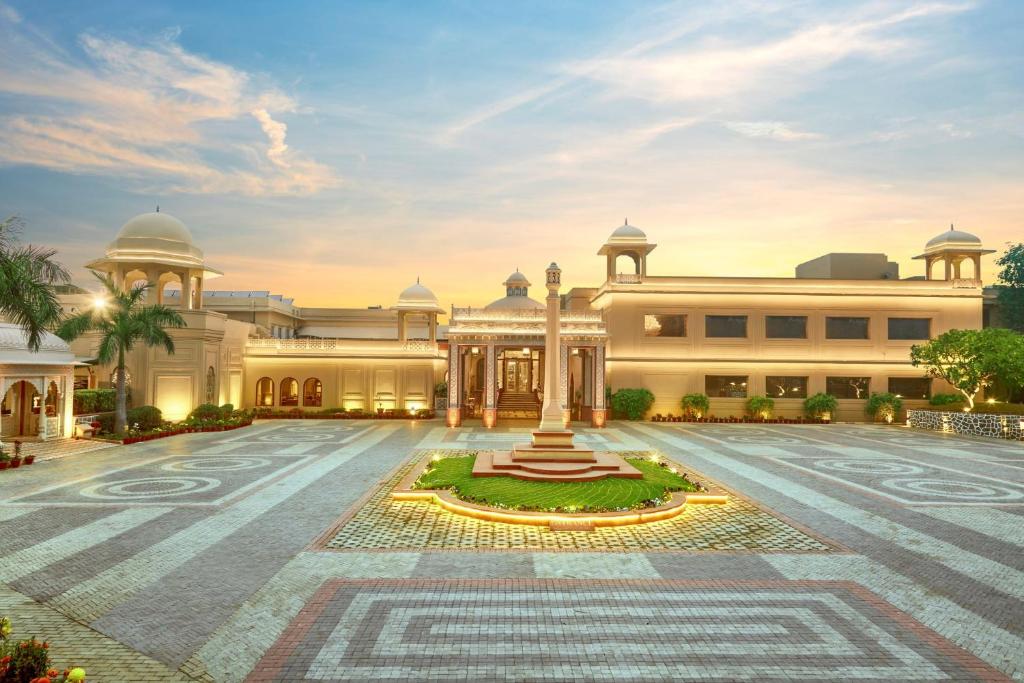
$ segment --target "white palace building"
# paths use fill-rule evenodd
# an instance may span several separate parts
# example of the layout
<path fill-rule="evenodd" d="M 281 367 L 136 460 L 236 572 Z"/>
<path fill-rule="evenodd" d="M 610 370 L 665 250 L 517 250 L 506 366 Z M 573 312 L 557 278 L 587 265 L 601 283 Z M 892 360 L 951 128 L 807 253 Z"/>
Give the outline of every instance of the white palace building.
<path fill-rule="evenodd" d="M 651 412 L 678 413 L 681 396 L 699 391 L 710 396 L 713 416 L 741 415 L 747 396 L 774 396 L 777 415 L 797 416 L 807 395 L 825 391 L 839 398 L 838 420 L 864 420 L 864 398 L 874 391 L 898 392 L 912 408 L 935 391 L 948 391 L 909 364 L 909 347 L 948 330 L 983 327 L 983 289 L 979 278 L 981 257 L 990 253 L 976 236 L 953 228 L 928 240 L 918 258 L 925 262 L 922 275 L 901 279 L 896 265 L 882 253 L 832 253 L 796 266 L 794 278 L 700 277 L 650 274 L 648 259 L 657 247 L 640 228 L 626 224 L 615 229 L 596 253 L 607 261 L 605 281 L 564 293 L 561 321 L 562 391 L 565 418 L 602 426 L 608 416 L 607 389 L 647 387 L 657 398 Z M 489 426 L 520 417 L 537 417 L 544 388 L 544 305 L 530 296 L 530 280 L 517 270 L 503 281 L 504 295 L 484 307 L 443 309 L 430 289 L 418 282 L 401 291 L 390 308 L 308 308 L 268 291 L 221 291 L 208 288 L 208 281 L 222 274 L 208 263 L 187 226 L 169 214 L 153 212 L 130 219 L 90 269 L 111 275 L 120 287 L 153 282 L 152 300 L 180 308 L 188 327 L 172 331 L 177 353 L 141 347 L 134 351 L 127 370 L 134 405 L 156 404 L 168 419 L 181 419 L 197 404 L 210 403 L 289 410 L 438 408 L 451 426 L 474 418 Z M 92 365 L 97 338 L 86 336 L 63 349 L 48 339 L 47 358 L 34 364 L 26 381 L 18 380 L 18 334 L 0 330 L 0 379 L 5 392 L 1 425 L 5 437 L 20 434 L 64 436 L 71 372 L 76 386 L 111 386 L 112 368 Z M 92 293 L 63 294 L 64 309 L 71 313 L 93 304 Z M 45 405 L 59 419 L 39 422 Z"/>

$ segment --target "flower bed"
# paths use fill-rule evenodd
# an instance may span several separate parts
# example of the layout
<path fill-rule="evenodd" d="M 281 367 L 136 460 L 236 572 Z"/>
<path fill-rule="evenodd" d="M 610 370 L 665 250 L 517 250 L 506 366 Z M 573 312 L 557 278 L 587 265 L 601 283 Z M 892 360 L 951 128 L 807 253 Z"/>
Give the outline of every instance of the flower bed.
<path fill-rule="evenodd" d="M 744 423 L 767 424 L 828 424 L 832 421 L 827 419 L 801 417 L 791 418 L 780 417 L 776 418 L 734 417 L 699 417 L 666 415 L 656 414 L 650 419 L 654 422 L 679 422 L 702 423 Z"/>
<path fill-rule="evenodd" d="M 125 445 L 169 437 L 187 433 L 213 432 L 228 431 L 251 425 L 253 419 L 249 419 L 237 423 L 227 424 L 193 425 L 176 425 L 168 429 L 160 429 L 140 434 L 130 435 L 119 440 Z"/>
<path fill-rule="evenodd" d="M 61 671 L 51 667 L 48 641 L 37 641 L 35 637 L 11 643 L 12 623 L 6 616 L 0 616 L 0 681 L 36 683 L 85 683 L 87 673 L 81 668 L 69 668 Z"/>

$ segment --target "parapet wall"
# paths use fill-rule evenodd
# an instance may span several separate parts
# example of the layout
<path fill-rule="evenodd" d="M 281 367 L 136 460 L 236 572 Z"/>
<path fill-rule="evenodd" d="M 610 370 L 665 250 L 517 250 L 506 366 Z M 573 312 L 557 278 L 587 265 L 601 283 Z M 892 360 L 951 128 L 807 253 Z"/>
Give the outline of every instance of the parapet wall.
<path fill-rule="evenodd" d="M 992 414 L 922 410 L 907 410 L 907 425 L 914 427 L 971 436 L 978 436 L 1016 440 L 1024 440 L 1024 416 L 1009 414 Z"/>

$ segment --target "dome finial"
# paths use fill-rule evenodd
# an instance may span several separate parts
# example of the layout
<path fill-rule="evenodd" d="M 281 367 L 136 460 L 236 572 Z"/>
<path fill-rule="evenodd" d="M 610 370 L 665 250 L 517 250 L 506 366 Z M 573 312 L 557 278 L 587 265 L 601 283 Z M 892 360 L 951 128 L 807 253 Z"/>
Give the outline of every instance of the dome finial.
<path fill-rule="evenodd" d="M 416 280 L 417 284 L 420 284 L 420 276 L 418 275 Z"/>
<path fill-rule="evenodd" d="M 627 225 L 628 225 L 628 217 L 624 219 L 624 224 Z"/>
<path fill-rule="evenodd" d="M 954 229 L 954 225 L 951 221 L 950 227 L 950 231 L 953 231 Z"/>
<path fill-rule="evenodd" d="M 156 213 L 158 213 L 160 212 L 160 208 L 158 204 L 156 206 Z"/>

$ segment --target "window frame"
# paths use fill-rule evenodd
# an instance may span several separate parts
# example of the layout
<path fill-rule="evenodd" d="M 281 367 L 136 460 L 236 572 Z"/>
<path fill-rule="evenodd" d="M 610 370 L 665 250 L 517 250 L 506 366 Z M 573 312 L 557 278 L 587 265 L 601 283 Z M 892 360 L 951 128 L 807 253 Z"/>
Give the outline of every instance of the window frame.
<path fill-rule="evenodd" d="M 285 377 L 280 381 L 278 393 L 279 401 L 278 405 L 285 407 L 299 407 L 300 392 L 299 394 L 300 386 L 297 380 L 293 377 Z M 287 404 L 285 401 L 285 387 L 288 382 L 293 382 L 295 389 L 294 394 L 289 396 Z"/>
<path fill-rule="evenodd" d="M 689 339 L 690 335 L 690 323 L 688 313 L 668 312 L 643 312 L 641 324 L 643 331 L 642 338 L 645 342 L 653 340 L 680 340 Z M 683 325 L 683 335 L 648 335 L 646 325 L 648 317 L 660 317 L 658 316 L 673 317 L 681 317 Z"/>
<path fill-rule="evenodd" d="M 872 378 L 869 376 L 857 376 L 835 375 L 825 377 L 825 392 L 836 397 L 839 400 L 865 400 L 870 397 Z M 852 380 L 854 379 L 863 379 L 867 380 L 862 396 L 841 396 L 837 393 L 831 390 L 830 381 L 837 380 Z"/>
<path fill-rule="evenodd" d="M 931 398 L 932 394 L 933 383 L 931 378 L 918 376 L 910 377 L 893 377 L 887 377 L 886 387 L 888 392 L 899 395 L 902 398 L 908 400 L 927 400 Z M 893 391 L 892 380 L 903 381 L 918 381 L 927 383 L 927 391 L 925 397 L 915 396 L 909 396 L 905 393 Z"/>
<path fill-rule="evenodd" d="M 770 341 L 807 341 L 809 337 L 810 316 L 798 314 L 764 314 L 764 339 Z M 773 336 L 769 334 L 769 319 L 773 318 L 786 319 L 799 318 L 803 318 L 803 336 L 798 337 L 786 336 Z"/>
<path fill-rule="evenodd" d="M 765 375 L 765 395 L 777 400 L 798 400 L 807 398 L 809 389 L 810 377 L 806 375 L 777 375 L 769 376 Z M 775 393 L 770 381 L 772 378 L 793 379 L 797 379 L 802 380 L 803 388 L 802 393 L 795 395 L 791 392 L 780 396 Z"/>
<path fill-rule="evenodd" d="M 704 339 L 717 341 L 728 340 L 750 340 L 750 315 L 745 313 L 744 314 L 724 313 L 704 313 Z M 709 320 L 713 318 L 743 318 L 744 322 L 744 334 L 741 336 L 721 336 L 709 334 Z"/>
<path fill-rule="evenodd" d="M 887 340 L 892 341 L 926 341 L 932 338 L 932 317 L 913 317 L 887 316 L 887 323 L 886 327 L 887 335 Z M 894 337 L 892 333 L 892 325 L 893 321 L 924 321 L 927 326 L 926 336 L 922 337 Z"/>
<path fill-rule="evenodd" d="M 704 378 L 704 390 L 706 395 L 711 398 L 747 399 L 750 395 L 750 376 L 718 375 L 707 374 Z M 741 379 L 744 381 L 740 384 L 744 387 L 742 396 L 737 396 L 723 395 L 719 393 L 712 393 L 708 383 L 711 378 L 721 378 L 726 380 L 731 379 Z M 729 383 L 734 385 L 736 383 Z M 727 386 L 725 383 L 723 386 Z"/>
<path fill-rule="evenodd" d="M 274 401 L 276 396 L 275 391 L 275 383 L 273 379 L 268 376 L 262 376 L 256 383 L 256 407 L 269 407 L 274 406 Z M 261 386 L 265 380 L 268 382 L 269 392 L 261 392 Z M 271 402 L 267 403 L 260 399 L 269 396 Z"/>
<path fill-rule="evenodd" d="M 872 330 L 871 317 L 867 315 L 826 315 L 824 321 L 824 340 L 829 341 L 852 342 L 860 342 L 871 341 L 872 337 Z M 829 335 L 829 320 L 862 320 L 866 321 L 865 337 L 834 337 Z"/>
<path fill-rule="evenodd" d="M 323 407 L 323 383 L 316 377 L 307 377 L 303 383 L 301 394 L 302 407 Z M 307 401 L 309 394 L 307 391 L 307 385 L 311 382 L 315 382 L 314 388 L 315 402 Z"/>

